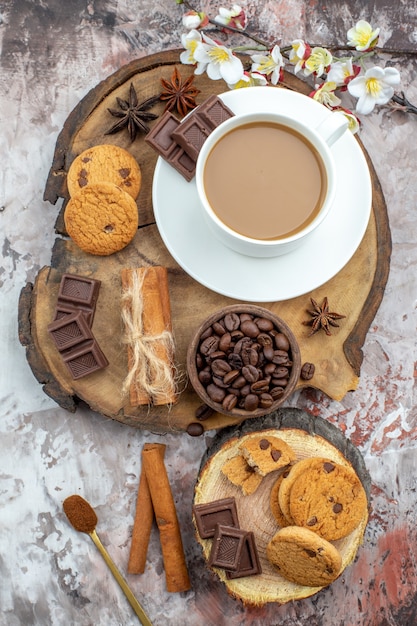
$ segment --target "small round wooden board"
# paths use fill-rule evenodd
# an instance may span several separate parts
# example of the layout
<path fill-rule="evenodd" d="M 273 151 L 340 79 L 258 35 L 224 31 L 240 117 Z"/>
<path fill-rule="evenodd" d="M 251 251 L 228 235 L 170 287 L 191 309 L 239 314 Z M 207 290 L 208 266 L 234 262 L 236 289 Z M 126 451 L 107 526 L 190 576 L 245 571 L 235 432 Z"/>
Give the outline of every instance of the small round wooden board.
<path fill-rule="evenodd" d="M 112 135 L 105 134 L 115 121 L 107 109 L 115 106 L 116 98 L 126 99 L 132 82 L 141 101 L 161 92 L 160 78 L 170 79 L 175 65 L 184 79 L 193 74 L 193 67 L 180 65 L 178 49 L 137 60 L 125 66 L 90 91 L 69 116 L 58 138 L 52 165 L 46 184 L 44 198 L 54 204 L 63 199 L 59 213 L 50 217 L 58 234 L 52 253 L 50 266 L 42 268 L 33 284 L 28 283 L 22 291 L 19 304 L 19 337 L 26 349 L 28 363 L 47 394 L 61 406 L 74 412 L 79 399 L 103 415 L 129 425 L 161 432 L 168 430 L 185 430 L 194 417 L 199 400 L 186 379 L 185 367 L 187 347 L 194 331 L 209 314 L 236 301 L 212 292 L 187 275 L 171 256 L 161 239 L 154 219 L 152 205 L 152 181 L 157 155 L 140 134 L 132 144 L 126 131 Z M 370 221 L 362 242 L 350 262 L 332 279 L 311 293 L 283 302 L 259 303 L 273 311 L 291 327 L 299 343 L 302 361 L 315 363 L 316 373 L 311 381 L 300 380 L 297 388 L 308 385 L 321 390 L 338 401 L 358 386 L 364 339 L 381 301 L 389 271 L 391 240 L 386 208 L 380 185 L 369 157 L 365 152 L 372 179 L 373 201 Z M 133 242 L 121 252 L 107 257 L 99 257 L 83 253 L 66 235 L 62 217 L 68 197 L 66 174 L 73 159 L 86 148 L 103 143 L 113 143 L 131 151 L 142 169 L 143 181 L 138 201 L 140 227 Z M 123 344 L 120 310 L 121 286 L 121 268 L 145 267 L 150 265 L 164 265 L 168 270 L 173 332 L 176 345 L 176 364 L 182 376 L 179 401 L 171 407 L 131 407 L 120 391 L 127 373 L 127 354 Z M 72 380 L 48 334 L 47 327 L 53 318 L 60 279 L 65 272 L 100 279 L 102 284 L 92 331 L 110 363 L 109 367 L 77 381 Z M 302 323 L 309 319 L 310 296 L 321 303 L 327 295 L 331 309 L 347 316 L 329 338 L 322 331 L 309 338 L 309 328 Z M 204 75 L 195 77 L 194 85 L 200 90 L 196 103 L 226 90 L 223 81 L 212 81 Z M 309 93 L 308 85 L 291 74 L 285 73 L 284 82 L 278 87 Z M 206 431 L 236 423 L 235 419 L 215 414 L 203 423 Z M 161 101 L 151 110 L 161 116 L 165 107 Z M 314 273 L 314 263 L 320 263 L 320 249 L 308 270 Z"/>
<path fill-rule="evenodd" d="M 370 477 L 360 453 L 344 436 L 340 430 L 321 418 L 315 418 L 298 409 L 281 409 L 265 418 L 256 418 L 238 426 L 222 429 L 213 440 L 202 460 L 195 488 L 194 504 L 204 504 L 225 498 L 234 498 L 241 529 L 253 532 L 262 570 L 261 574 L 228 580 L 225 570 L 213 567 L 211 569 L 225 585 L 229 593 L 246 604 L 260 606 L 270 602 L 281 604 L 311 596 L 318 592 L 323 587 L 312 587 L 296 584 L 286 580 L 266 558 L 266 546 L 280 528 L 270 510 L 270 491 L 280 472 L 275 471 L 263 478 L 261 483 L 254 493 L 244 496 L 240 488 L 232 484 L 221 472 L 222 465 L 238 453 L 238 447 L 245 439 L 261 431 L 263 436 L 275 436 L 281 438 L 295 450 L 298 461 L 310 457 L 323 457 L 355 470 L 363 485 L 369 501 L 370 497 Z M 332 542 L 342 556 L 341 575 L 347 566 L 351 564 L 363 539 L 368 517 L 367 512 L 357 528 L 345 538 Z M 212 544 L 212 539 L 201 539 L 196 529 L 196 538 L 201 546 L 204 557 L 208 559 Z"/>

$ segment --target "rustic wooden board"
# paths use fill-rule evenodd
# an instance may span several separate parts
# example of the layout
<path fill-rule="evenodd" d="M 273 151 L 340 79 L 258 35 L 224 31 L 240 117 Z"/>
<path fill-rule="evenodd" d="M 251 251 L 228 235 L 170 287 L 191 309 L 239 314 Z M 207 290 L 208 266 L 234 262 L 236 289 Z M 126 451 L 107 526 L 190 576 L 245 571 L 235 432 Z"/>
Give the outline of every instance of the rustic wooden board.
<path fill-rule="evenodd" d="M 308 597 L 318 592 L 322 587 L 310 587 L 288 582 L 268 560 L 265 547 L 280 528 L 270 509 L 270 496 L 272 487 L 280 474 L 276 470 L 265 477 L 255 492 L 246 496 L 222 474 L 221 467 L 230 459 L 239 454 L 239 446 L 246 438 L 258 433 L 279 437 L 292 447 L 296 454 L 297 461 L 312 457 L 326 458 L 354 470 L 360 478 L 370 503 L 371 480 L 361 454 L 343 434 L 340 430 L 322 418 L 313 418 L 299 409 L 283 408 L 268 416 L 247 421 L 240 425 L 223 429 L 214 437 L 201 462 L 194 494 L 194 504 L 203 504 L 226 498 L 235 498 L 236 505 L 241 528 L 253 532 L 262 570 L 262 574 L 229 580 L 223 569 L 212 567 L 213 571 L 224 584 L 231 595 L 250 605 L 263 605 L 268 602 L 284 603 Z M 367 512 L 357 528 L 344 538 L 333 542 L 342 556 L 342 573 L 352 562 L 362 541 L 368 518 Z M 212 539 L 201 539 L 196 528 L 196 538 L 202 549 L 204 557 L 208 560 L 212 544 Z"/>
<path fill-rule="evenodd" d="M 192 333 L 209 314 L 235 301 L 206 289 L 187 275 L 175 262 L 163 244 L 154 220 L 152 205 L 152 178 L 157 156 L 140 135 L 132 145 L 127 134 L 105 135 L 115 119 L 106 110 L 115 106 L 116 97 L 127 98 L 130 82 L 134 84 L 140 100 L 160 93 L 160 77 L 169 78 L 176 64 L 184 78 L 192 73 L 192 67 L 179 65 L 179 51 L 170 51 L 138 60 L 125 66 L 89 92 L 69 116 L 58 139 L 52 165 L 43 197 L 54 204 L 63 199 L 55 225 L 59 237 L 55 242 L 50 265 L 39 272 L 34 285 L 28 284 L 22 291 L 19 307 L 19 329 L 21 343 L 27 348 L 27 359 L 36 377 L 44 386 L 45 392 L 68 410 L 75 411 L 78 400 L 83 400 L 95 411 L 126 424 L 157 431 L 184 430 L 194 417 L 199 400 L 185 379 L 185 355 Z M 358 386 L 365 337 L 381 301 L 389 272 L 391 241 L 385 201 L 372 163 L 364 150 L 371 173 L 373 188 L 373 209 L 365 236 L 353 258 L 335 277 L 313 292 L 287 301 L 261 305 L 273 310 L 289 324 L 299 342 L 302 360 L 316 363 L 316 375 L 309 383 L 300 380 L 298 387 L 309 385 L 321 390 L 338 401 Z M 67 198 L 66 173 L 74 158 L 84 149 L 100 143 L 113 143 L 128 149 L 136 158 L 142 170 L 143 182 L 138 201 L 140 227 L 134 240 L 124 251 L 109 257 L 97 257 L 84 253 L 65 237 L 63 214 Z M 183 376 L 180 401 L 173 407 L 131 408 L 120 392 L 127 369 L 126 349 L 122 342 L 120 311 L 121 282 L 119 273 L 123 267 L 133 268 L 148 265 L 165 265 L 168 269 L 173 328 L 176 345 L 176 363 Z M 75 381 L 69 377 L 47 333 L 47 326 L 52 318 L 61 276 L 65 271 L 103 280 L 93 330 L 111 365 L 105 370 Z M 320 302 L 327 296 L 332 309 L 345 314 L 346 318 L 330 338 L 321 333 L 308 337 L 309 329 L 301 323 L 309 318 L 306 309 L 310 307 L 310 295 Z M 225 83 L 198 76 L 194 85 L 201 90 L 196 102 L 203 102 L 210 94 L 225 91 Z M 308 93 L 308 85 L 287 72 L 282 87 Z M 204 423 L 206 429 L 218 428 L 239 421 L 216 414 Z M 152 110 L 161 115 L 164 106 L 160 102 Z M 315 262 L 320 263 L 320 249 Z"/>

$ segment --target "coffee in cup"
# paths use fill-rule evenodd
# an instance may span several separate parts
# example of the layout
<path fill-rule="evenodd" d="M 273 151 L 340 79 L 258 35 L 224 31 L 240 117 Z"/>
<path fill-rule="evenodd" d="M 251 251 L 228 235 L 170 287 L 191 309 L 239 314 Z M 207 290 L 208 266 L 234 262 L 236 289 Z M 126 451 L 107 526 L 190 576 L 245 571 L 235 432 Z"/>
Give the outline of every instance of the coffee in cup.
<path fill-rule="evenodd" d="M 331 207 L 335 192 L 336 174 L 332 155 L 329 146 L 346 130 L 347 124 L 342 115 L 330 114 L 329 123 L 323 123 L 322 128 L 314 129 L 292 117 L 269 113 L 252 113 L 235 116 L 222 124 L 209 136 L 203 145 L 197 161 L 196 178 L 197 191 L 207 219 L 216 236 L 226 245 L 241 253 L 261 257 L 276 256 L 292 250 L 322 222 Z"/>

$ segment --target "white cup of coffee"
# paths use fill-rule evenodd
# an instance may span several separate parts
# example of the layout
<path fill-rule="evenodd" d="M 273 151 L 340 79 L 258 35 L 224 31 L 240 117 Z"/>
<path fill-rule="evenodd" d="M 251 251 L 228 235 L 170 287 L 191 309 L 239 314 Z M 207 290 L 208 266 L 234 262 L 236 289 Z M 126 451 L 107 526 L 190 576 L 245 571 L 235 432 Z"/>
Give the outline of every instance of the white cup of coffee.
<path fill-rule="evenodd" d="M 257 112 L 236 115 L 219 125 L 205 141 L 198 156 L 196 168 L 196 185 L 199 198 L 207 221 L 215 236 L 225 245 L 241 254 L 257 257 L 273 257 L 289 252 L 299 246 L 322 222 L 330 211 L 335 198 L 336 184 L 336 170 L 330 146 L 341 137 L 347 128 L 347 120 L 342 114 L 331 113 L 315 128 L 298 119 L 276 113 Z"/>

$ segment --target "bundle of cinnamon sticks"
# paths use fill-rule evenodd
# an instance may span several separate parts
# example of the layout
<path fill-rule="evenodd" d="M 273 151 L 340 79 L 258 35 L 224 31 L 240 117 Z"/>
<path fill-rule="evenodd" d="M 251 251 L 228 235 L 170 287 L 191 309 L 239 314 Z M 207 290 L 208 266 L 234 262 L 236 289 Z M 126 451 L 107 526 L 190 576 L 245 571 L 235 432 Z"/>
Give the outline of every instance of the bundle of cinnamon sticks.
<path fill-rule="evenodd" d="M 164 462 L 166 445 L 157 443 L 144 444 L 142 452 L 142 469 L 139 484 L 128 569 L 129 574 L 142 574 L 145 570 L 148 546 L 154 517 L 158 526 L 166 579 L 166 587 L 169 592 L 181 592 L 190 589 L 190 583 L 176 510 Z"/>
<path fill-rule="evenodd" d="M 128 353 L 128 374 L 124 383 L 124 390 L 129 392 L 130 406 L 174 404 L 177 399 L 174 371 L 174 343 L 172 333 L 171 313 L 167 269 L 160 265 L 135 269 L 121 269 L 122 289 L 122 305 L 121 310 L 125 331 L 125 341 Z"/>

